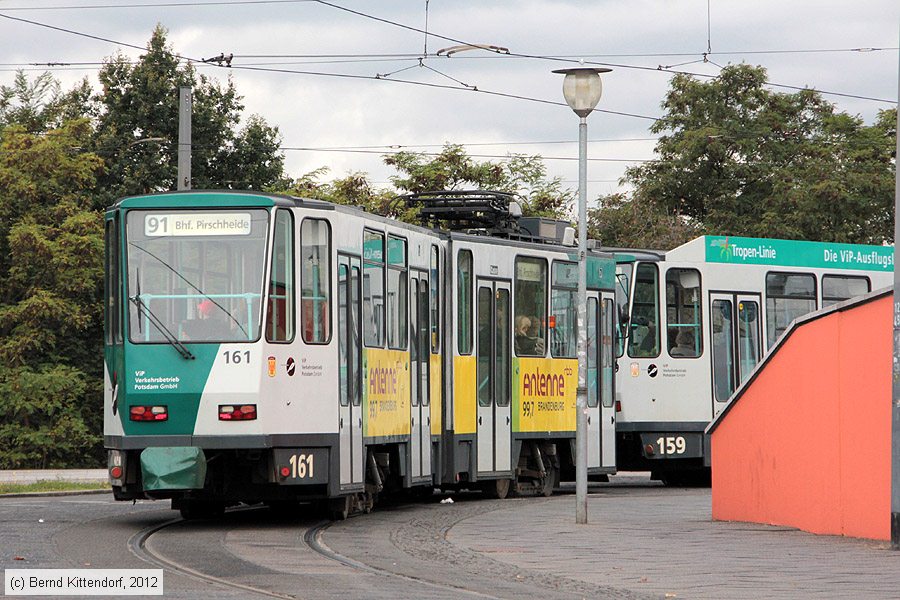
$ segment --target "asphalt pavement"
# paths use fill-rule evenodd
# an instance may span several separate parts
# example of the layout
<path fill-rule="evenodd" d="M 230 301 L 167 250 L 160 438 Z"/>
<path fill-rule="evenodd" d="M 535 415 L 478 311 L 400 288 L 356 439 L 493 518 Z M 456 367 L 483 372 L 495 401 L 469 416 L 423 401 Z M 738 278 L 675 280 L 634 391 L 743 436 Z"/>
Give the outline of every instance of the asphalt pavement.
<path fill-rule="evenodd" d="M 621 474 L 607 484 L 591 484 L 588 500 L 588 525 L 575 525 L 575 496 L 568 487 L 553 497 L 487 500 L 457 494 L 454 502 L 409 503 L 377 509 L 374 513 L 335 523 L 323 533 L 322 541 L 343 556 L 403 578 L 400 583 L 380 584 L 371 574 L 333 566 L 303 551 L 297 522 L 268 521 L 265 516 L 233 517 L 157 541 L 171 554 L 199 561 L 202 556 L 186 539 L 216 551 L 215 557 L 192 566 L 199 571 L 231 565 L 222 575 L 283 582 L 275 573 L 290 574 L 293 581 L 316 582 L 298 597 L 327 598 L 339 587 L 347 598 L 394 597 L 411 598 L 448 589 L 456 582 L 489 597 L 594 598 L 705 598 L 722 599 L 765 598 L 900 598 L 900 553 L 892 551 L 886 542 L 809 534 L 792 528 L 711 520 L 711 490 L 661 487 L 644 475 Z M 146 524 L 176 516 L 162 503 L 112 503 L 109 497 L 90 500 L 0 498 L 0 567 L 140 566 L 127 552 L 123 541 Z M 174 574 L 166 593 L 181 598 L 204 597 L 210 589 L 178 581 Z M 424 587 L 403 587 L 402 581 L 419 581 Z"/>

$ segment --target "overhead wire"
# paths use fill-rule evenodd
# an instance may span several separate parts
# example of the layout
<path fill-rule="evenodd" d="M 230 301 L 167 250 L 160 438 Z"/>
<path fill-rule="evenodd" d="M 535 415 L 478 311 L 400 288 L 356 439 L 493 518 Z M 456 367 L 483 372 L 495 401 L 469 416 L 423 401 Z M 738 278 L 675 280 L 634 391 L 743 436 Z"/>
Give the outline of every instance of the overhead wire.
<path fill-rule="evenodd" d="M 316 71 L 306 71 L 268 67 L 241 66 L 232 64 L 227 67 L 220 65 L 221 67 L 236 70 L 278 73 L 284 73 L 337 78 L 362 80 L 385 81 L 432 88 L 471 92 L 500 97 L 558 106 L 567 106 L 564 102 L 554 101 L 516 94 L 495 91 L 478 88 L 477 86 L 461 87 L 435 83 L 383 77 L 342 73 L 335 73 Z M 132 44 L 31 20 L 0 13 L 0 17 L 58 31 L 69 34 L 123 46 L 145 52 L 146 48 Z M 598 112 L 656 121 L 660 118 L 606 109 L 593 109 Z M 192 58 L 187 56 L 169 53 L 173 57 L 190 61 L 196 63 L 204 63 L 203 59 Z M 318 2 L 321 0 L 312 0 Z"/>

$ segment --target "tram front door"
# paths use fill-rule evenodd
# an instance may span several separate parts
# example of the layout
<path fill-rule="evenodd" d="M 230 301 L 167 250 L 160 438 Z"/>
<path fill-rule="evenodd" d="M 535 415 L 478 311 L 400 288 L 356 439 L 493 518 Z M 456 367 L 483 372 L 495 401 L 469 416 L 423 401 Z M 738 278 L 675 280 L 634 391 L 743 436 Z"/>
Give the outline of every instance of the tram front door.
<path fill-rule="evenodd" d="M 747 378 L 759 361 L 761 348 L 760 294 L 716 292 L 710 294 L 710 307 L 712 372 L 714 396 L 713 405 L 713 419 L 717 416 L 738 386 Z"/>

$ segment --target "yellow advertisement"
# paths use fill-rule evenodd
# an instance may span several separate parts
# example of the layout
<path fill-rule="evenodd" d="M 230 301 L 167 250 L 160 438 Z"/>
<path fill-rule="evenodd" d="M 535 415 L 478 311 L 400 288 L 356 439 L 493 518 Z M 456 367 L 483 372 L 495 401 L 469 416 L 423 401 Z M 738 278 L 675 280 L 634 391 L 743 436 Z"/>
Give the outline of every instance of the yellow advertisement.
<path fill-rule="evenodd" d="M 523 432 L 575 431 L 576 424 L 577 359 L 528 358 L 513 358 L 513 369 L 512 432 Z"/>
<path fill-rule="evenodd" d="M 441 434 L 442 404 L 443 392 L 442 388 L 441 355 L 437 354 L 430 354 L 430 405 L 431 427 L 431 435 L 437 436 Z"/>
<path fill-rule="evenodd" d="M 363 389 L 364 425 L 363 435 L 367 437 L 410 435 L 410 366 L 409 355 L 407 351 L 374 349 L 365 348 L 363 353 L 364 375 Z"/>
<path fill-rule="evenodd" d="M 472 356 L 460 356 L 454 357 L 453 380 L 453 404 L 454 430 L 456 434 L 472 434 L 476 432 L 476 357 Z"/>

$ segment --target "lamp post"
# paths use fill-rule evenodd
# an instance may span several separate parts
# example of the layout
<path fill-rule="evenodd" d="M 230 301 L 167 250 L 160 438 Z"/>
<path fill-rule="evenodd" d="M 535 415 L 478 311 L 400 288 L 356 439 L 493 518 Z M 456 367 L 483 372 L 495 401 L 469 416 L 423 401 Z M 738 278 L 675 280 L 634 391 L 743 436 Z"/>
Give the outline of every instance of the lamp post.
<path fill-rule="evenodd" d="M 583 68 L 577 68 L 554 70 L 553 73 L 564 74 L 563 93 L 567 104 L 580 118 L 579 135 L 578 258 L 577 340 L 578 378 L 576 401 L 576 524 L 587 523 L 587 361 L 586 305 L 587 301 L 587 161 L 587 118 L 599 101 L 602 93 L 601 73 L 611 72 L 608 68 Z"/>

